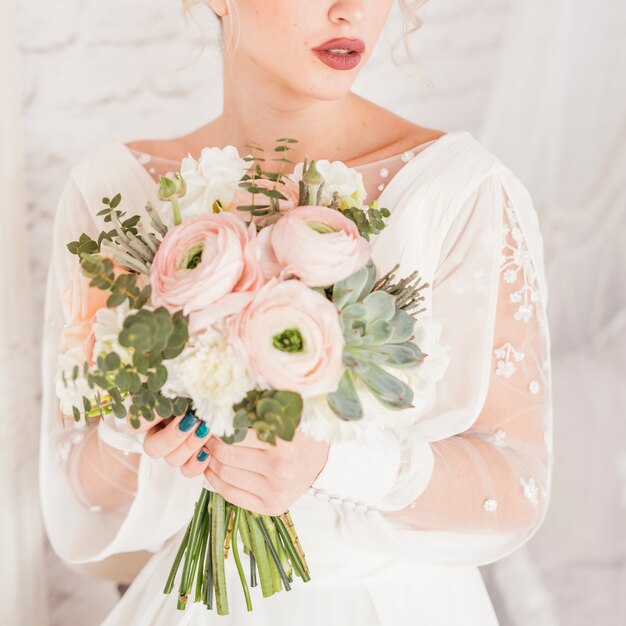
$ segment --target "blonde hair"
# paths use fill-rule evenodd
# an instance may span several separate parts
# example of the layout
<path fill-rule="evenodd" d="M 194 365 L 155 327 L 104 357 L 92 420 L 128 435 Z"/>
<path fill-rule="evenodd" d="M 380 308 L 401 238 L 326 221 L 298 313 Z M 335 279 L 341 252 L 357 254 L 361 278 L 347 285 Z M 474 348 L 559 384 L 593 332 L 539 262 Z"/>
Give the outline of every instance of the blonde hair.
<path fill-rule="evenodd" d="M 417 74 L 431 87 L 431 81 L 420 72 L 419 65 L 412 52 L 409 37 L 421 27 L 423 22 L 418 14 L 420 9 L 429 0 L 397 0 L 404 17 L 403 21 L 402 36 L 393 46 L 391 54 L 392 61 L 396 67 L 402 67 L 397 62 L 395 54 L 398 46 L 402 45 L 413 67 L 417 70 Z M 182 10 L 185 21 L 192 15 L 193 8 L 198 5 L 204 5 L 208 7 L 205 0 L 182 0 Z M 225 47 L 224 45 L 222 29 L 220 41 L 222 53 L 226 57 L 237 48 L 239 38 L 239 27 L 237 33 L 234 46 L 231 39 Z M 225 0 L 227 5 L 229 14 L 235 17 L 238 25 L 236 0 Z M 204 39 L 202 47 L 196 59 L 200 56 L 206 48 L 206 39 Z M 201 31 L 199 23 L 194 16 L 194 20 Z"/>

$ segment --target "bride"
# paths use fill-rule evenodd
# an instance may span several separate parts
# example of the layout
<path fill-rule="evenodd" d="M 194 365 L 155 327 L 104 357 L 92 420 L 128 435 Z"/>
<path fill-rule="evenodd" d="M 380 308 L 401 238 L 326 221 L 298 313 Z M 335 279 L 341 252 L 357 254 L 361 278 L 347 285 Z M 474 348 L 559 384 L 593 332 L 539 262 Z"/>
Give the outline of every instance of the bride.
<path fill-rule="evenodd" d="M 354 94 L 349 88 L 373 52 L 394 0 L 245 0 L 200 0 L 211 7 L 229 44 L 224 61 L 224 113 L 192 133 L 176 139 L 124 143 L 114 138 L 97 146 L 72 167 L 60 197 L 55 220 L 45 311 L 41 461 L 41 496 L 45 522 L 53 548 L 66 562 L 98 575 L 132 583 L 105 621 L 106 625 L 238 624 L 488 626 L 498 623 L 477 566 L 498 560 L 528 541 L 543 521 L 550 496 L 552 407 L 550 351 L 542 238 L 530 196 L 518 179 L 467 131 L 444 132 L 418 126 Z M 182 415 L 155 423 L 143 422 L 139 433 L 119 419 L 73 428 L 62 424 L 53 382 L 60 335 L 72 321 L 86 322 L 91 312 L 81 302 L 76 260 L 65 247 L 83 232 L 95 235 L 106 227 L 98 216 L 103 196 L 121 192 L 124 210 L 143 214 L 147 200 L 157 205 L 156 184 L 159 174 L 176 170 L 184 156 L 199 156 L 203 148 L 233 146 L 245 156 L 252 141 L 269 155 L 278 137 L 298 138 L 289 157 L 296 163 L 307 157 L 341 160 L 361 174 L 369 202 L 375 199 L 392 212 L 386 229 L 372 240 L 373 258 L 383 273 L 399 263 L 401 276 L 416 270 L 427 281 L 420 346 L 428 355 L 422 375 L 425 413 L 400 419 L 382 441 L 325 444 L 298 431 L 293 442 L 269 446 L 252 437 L 230 446 L 211 436 L 205 425 Z M 265 514 L 290 509 L 312 572 L 312 580 L 269 598 L 253 597 L 254 613 L 246 612 L 232 558 L 226 562 L 231 611 L 221 618 L 199 603 L 177 612 L 175 599 L 161 591 L 203 480 L 230 502 Z M 409 20 L 417 26 L 414 3 L 400 2 Z"/>

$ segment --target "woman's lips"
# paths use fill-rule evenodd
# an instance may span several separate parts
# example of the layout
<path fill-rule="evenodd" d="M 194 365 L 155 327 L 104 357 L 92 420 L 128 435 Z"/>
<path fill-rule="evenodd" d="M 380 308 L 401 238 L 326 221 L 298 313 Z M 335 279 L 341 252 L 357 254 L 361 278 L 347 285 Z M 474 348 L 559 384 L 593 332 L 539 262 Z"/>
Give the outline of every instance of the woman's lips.
<path fill-rule="evenodd" d="M 352 69 L 360 63 L 365 47 L 365 43 L 359 39 L 338 38 L 329 40 L 312 50 L 320 60 L 333 69 L 346 70 Z M 331 52 L 331 50 L 345 50 L 348 52 Z"/>
<path fill-rule="evenodd" d="M 353 52 L 346 54 L 338 54 L 329 52 L 325 50 L 313 50 L 314 54 L 317 55 L 320 60 L 333 69 L 344 70 L 348 70 L 352 69 L 358 65 L 361 59 L 361 54 Z"/>

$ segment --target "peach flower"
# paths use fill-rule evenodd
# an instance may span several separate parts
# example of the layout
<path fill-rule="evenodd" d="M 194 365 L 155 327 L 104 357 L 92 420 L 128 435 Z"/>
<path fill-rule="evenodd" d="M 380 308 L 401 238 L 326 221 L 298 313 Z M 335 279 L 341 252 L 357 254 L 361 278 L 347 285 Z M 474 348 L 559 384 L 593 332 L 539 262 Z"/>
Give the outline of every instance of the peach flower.
<path fill-rule="evenodd" d="M 305 286 L 302 282 L 295 280 L 280 281 L 272 279 L 262 287 L 248 306 L 230 320 L 230 338 L 235 350 L 262 384 L 266 384 L 273 388 L 294 391 L 306 397 L 329 393 L 336 391 L 343 369 L 342 357 L 344 341 L 337 310 L 333 304 L 318 292 Z"/>
<path fill-rule="evenodd" d="M 243 308 L 265 281 L 260 260 L 261 252 L 254 224 L 247 225 L 229 212 L 194 216 L 184 219 L 183 223 L 168 231 L 162 242 L 150 268 L 150 280 L 152 287 L 152 304 L 157 307 L 164 306 L 173 312 L 180 310 L 190 317 L 189 328 L 191 333 Z"/>
<path fill-rule="evenodd" d="M 299 278 L 307 285 L 313 287 L 325 287 L 345 278 L 359 270 L 370 258 L 371 251 L 369 242 L 361 237 L 356 224 L 336 210 L 319 206 L 301 206 L 291 211 L 277 221 L 273 226 L 271 241 L 277 261 L 283 266 L 285 273 Z"/>
<path fill-rule="evenodd" d="M 85 357 L 89 364 L 93 366 L 93 351 L 95 340 L 92 328 L 96 313 L 101 309 L 105 308 L 110 292 L 89 285 L 90 279 L 83 274 L 80 265 L 76 265 L 73 274 L 62 295 L 61 299 L 65 312 L 65 318 L 70 320 L 64 327 L 61 334 L 60 349 L 65 352 L 78 344 L 82 344 Z M 114 277 L 130 273 L 128 269 L 113 263 Z"/>

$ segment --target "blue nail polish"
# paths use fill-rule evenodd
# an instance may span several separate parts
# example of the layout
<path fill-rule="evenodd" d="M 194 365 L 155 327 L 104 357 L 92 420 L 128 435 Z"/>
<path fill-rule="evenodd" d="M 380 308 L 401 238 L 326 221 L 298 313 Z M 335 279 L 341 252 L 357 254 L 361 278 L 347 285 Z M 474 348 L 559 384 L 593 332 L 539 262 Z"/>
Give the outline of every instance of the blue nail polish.
<path fill-rule="evenodd" d="M 209 456 L 208 452 L 203 449 L 198 453 L 197 458 L 197 459 L 200 463 L 201 462 L 205 461 L 208 457 Z"/>
<path fill-rule="evenodd" d="M 188 431 L 197 423 L 198 419 L 192 412 L 188 412 L 183 419 L 179 422 L 179 429 L 184 432 Z"/>
<path fill-rule="evenodd" d="M 206 422 L 202 421 L 196 430 L 195 434 L 199 438 L 203 438 L 208 434 L 210 429 L 206 423 Z"/>

